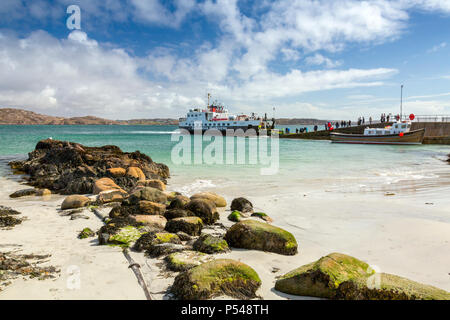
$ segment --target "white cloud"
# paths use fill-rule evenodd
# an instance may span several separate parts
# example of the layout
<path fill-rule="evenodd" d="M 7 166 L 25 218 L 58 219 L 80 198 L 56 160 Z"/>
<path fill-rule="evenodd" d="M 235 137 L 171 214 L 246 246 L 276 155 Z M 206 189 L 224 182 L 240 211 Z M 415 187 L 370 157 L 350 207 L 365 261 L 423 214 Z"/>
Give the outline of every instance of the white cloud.
<path fill-rule="evenodd" d="M 259 107 L 261 112 L 269 110 L 274 103 L 291 110 L 287 99 L 300 99 L 303 93 L 333 89 L 379 86 L 398 70 L 381 66 L 369 69 L 343 69 L 341 61 L 334 61 L 326 56 L 345 49 L 352 44 L 369 46 L 397 39 L 408 26 L 409 12 L 415 8 L 429 11 L 450 12 L 448 1 L 388 0 L 363 1 L 353 0 L 281 0 L 264 4 L 263 16 L 247 16 L 240 10 L 238 0 L 175 1 L 171 7 L 158 0 L 140 1 L 136 0 L 118 1 L 58 0 L 59 5 L 79 4 L 82 9 L 82 24 L 94 17 L 102 21 L 129 21 L 178 29 L 190 15 L 202 15 L 220 28 L 220 34 L 210 42 L 203 42 L 190 57 L 170 49 L 156 48 L 143 57 L 135 57 L 119 47 L 107 46 L 88 37 L 85 32 L 72 32 L 67 39 L 57 39 L 42 31 L 36 32 L 24 38 L 0 33 L 0 105 L 30 106 L 39 110 L 52 109 L 60 113 L 81 114 L 92 113 L 110 118 L 168 116 L 178 116 L 193 104 L 203 104 L 207 91 L 212 91 L 237 109 L 242 109 Z M 53 11 L 44 11 L 45 3 L 28 1 L 18 2 L 6 0 L 0 4 L 0 14 L 23 19 L 30 11 L 36 17 L 54 16 Z M 301 108 L 318 113 L 323 106 L 302 101 L 295 104 L 300 113 Z M 318 66 L 321 70 L 305 72 L 296 64 L 302 56 L 308 64 Z M 288 70 L 279 71 L 272 67 L 273 62 L 290 62 Z"/>
<path fill-rule="evenodd" d="M 310 56 L 305 59 L 305 62 L 309 65 L 324 66 L 327 68 L 334 68 L 339 66 L 343 63 L 340 61 L 333 61 L 330 59 L 318 53 L 317 52 L 314 56 Z"/>
<path fill-rule="evenodd" d="M 447 45 L 447 43 L 445 42 L 443 42 L 439 44 L 434 46 L 426 52 L 429 53 L 433 53 L 438 51 L 446 47 Z"/>

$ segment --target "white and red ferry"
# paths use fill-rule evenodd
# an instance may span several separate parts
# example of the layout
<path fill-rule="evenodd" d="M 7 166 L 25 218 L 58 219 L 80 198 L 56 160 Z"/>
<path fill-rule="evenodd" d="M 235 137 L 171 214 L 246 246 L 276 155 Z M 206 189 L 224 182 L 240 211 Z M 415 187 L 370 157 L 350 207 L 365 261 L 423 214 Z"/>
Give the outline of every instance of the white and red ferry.
<path fill-rule="evenodd" d="M 216 103 L 210 104 L 210 94 L 208 94 L 208 104 L 206 109 L 198 108 L 190 109 L 185 118 L 179 118 L 179 128 L 187 130 L 191 133 L 198 132 L 204 132 L 211 129 L 216 129 L 224 133 L 228 129 L 234 130 L 241 129 L 245 132 L 249 129 L 254 129 L 257 133 L 262 128 L 267 128 L 267 117 L 262 118 L 253 113 L 249 115 L 242 114 L 238 115 L 231 114 L 225 107 Z"/>

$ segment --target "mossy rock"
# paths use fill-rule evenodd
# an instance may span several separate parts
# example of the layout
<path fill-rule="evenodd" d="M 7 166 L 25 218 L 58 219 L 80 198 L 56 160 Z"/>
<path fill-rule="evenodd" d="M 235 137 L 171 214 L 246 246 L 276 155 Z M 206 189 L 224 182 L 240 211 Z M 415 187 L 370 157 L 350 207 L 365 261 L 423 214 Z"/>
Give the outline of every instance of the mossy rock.
<path fill-rule="evenodd" d="M 238 261 L 227 259 L 220 259 L 204 263 L 180 274 L 176 277 L 173 285 L 171 291 L 178 298 L 184 300 L 203 300 L 225 295 L 239 299 L 252 299 L 256 297 L 256 290 L 261 286 L 261 281 L 258 275 L 252 268 L 245 264 Z"/>
<path fill-rule="evenodd" d="M 450 293 L 432 286 L 422 284 L 394 275 L 382 273 L 377 274 L 371 269 L 367 263 L 347 255 L 339 253 L 332 253 L 312 263 L 305 265 L 290 272 L 280 278 L 275 285 L 275 289 L 282 292 L 295 295 L 318 297 L 331 299 L 362 300 L 438 300 L 450 300 Z"/>
<path fill-rule="evenodd" d="M 168 209 L 184 209 L 185 205 L 191 200 L 187 197 L 182 195 L 176 195 L 171 201 L 170 199 L 170 204 L 168 205 Z"/>
<path fill-rule="evenodd" d="M 230 247 L 267 251 L 287 255 L 296 255 L 298 248 L 297 242 L 293 235 L 287 231 L 277 227 L 261 222 L 254 220 L 247 220 L 234 224 L 227 232 L 225 238 Z"/>
<path fill-rule="evenodd" d="M 168 243 L 181 244 L 181 241 L 177 235 L 172 233 L 162 232 L 153 232 L 149 233 L 145 233 L 134 243 L 133 249 L 140 252 L 145 250 L 149 250 L 153 246 L 157 244 Z"/>
<path fill-rule="evenodd" d="M 207 234 L 203 234 L 194 242 L 193 247 L 194 250 L 209 254 L 227 252 L 230 250 L 228 244 L 224 238 Z"/>
<path fill-rule="evenodd" d="M 168 220 L 174 219 L 177 218 L 192 216 L 194 216 L 194 215 L 191 211 L 183 209 L 168 209 L 164 214 L 165 218 Z"/>
<path fill-rule="evenodd" d="M 230 207 L 232 211 L 236 210 L 241 212 L 242 213 L 248 213 L 253 212 L 253 206 L 251 202 L 245 198 L 241 197 L 233 199 L 233 200 Z"/>
<path fill-rule="evenodd" d="M 169 243 L 160 243 L 162 244 L 157 244 L 153 245 L 147 250 L 146 251 L 146 255 L 152 257 L 158 257 L 164 255 L 173 254 L 171 253 L 179 252 L 183 251 L 187 249 L 187 247 L 181 244 Z"/>
<path fill-rule="evenodd" d="M 95 236 L 95 232 L 90 229 L 91 228 L 85 228 L 79 233 L 78 237 L 79 239 L 83 239 L 91 237 L 93 237 Z"/>
<path fill-rule="evenodd" d="M 190 201 L 187 205 L 186 203 L 185 209 L 190 211 L 196 216 L 201 218 L 203 222 L 208 225 L 213 224 L 220 218 L 216 206 L 212 201 L 205 199 L 196 199 Z"/>
<path fill-rule="evenodd" d="M 252 217 L 256 217 L 261 219 L 265 221 L 270 223 L 273 222 L 273 219 L 269 217 L 266 213 L 260 212 L 256 212 L 251 215 Z"/>
<path fill-rule="evenodd" d="M 242 214 L 238 211 L 237 210 L 233 211 L 228 217 L 228 220 L 235 222 L 240 222 L 242 218 L 241 215 Z"/>
<path fill-rule="evenodd" d="M 198 251 L 187 250 L 185 251 L 173 253 L 168 255 L 165 259 L 167 263 L 167 267 L 171 270 L 177 272 L 181 271 L 185 271 L 195 267 L 212 259 L 212 256 L 206 254 Z"/>
<path fill-rule="evenodd" d="M 155 188 L 149 187 L 145 187 L 139 189 L 131 194 L 124 202 L 129 205 L 134 205 L 139 203 L 139 201 L 144 200 L 148 201 L 162 204 L 166 204 L 167 200 L 167 198 L 166 194 L 159 190 Z"/>
<path fill-rule="evenodd" d="M 109 244 L 118 245 L 124 247 L 128 247 L 133 243 L 139 239 L 145 232 L 142 232 L 139 228 L 132 226 L 125 226 L 127 227 L 122 227 L 118 232 L 114 234 L 109 236 L 108 242 Z"/>
<path fill-rule="evenodd" d="M 212 201 L 216 206 L 217 207 L 226 207 L 227 205 L 225 198 L 213 192 L 203 192 L 195 194 L 189 198 L 192 200 L 199 199 L 206 199 Z"/>
<path fill-rule="evenodd" d="M 196 236 L 200 235 L 203 225 L 202 219 L 198 217 L 192 216 L 194 217 L 184 217 L 172 219 L 167 222 L 165 230 L 169 232 L 176 233 L 180 231 L 184 232 L 192 236 Z"/>

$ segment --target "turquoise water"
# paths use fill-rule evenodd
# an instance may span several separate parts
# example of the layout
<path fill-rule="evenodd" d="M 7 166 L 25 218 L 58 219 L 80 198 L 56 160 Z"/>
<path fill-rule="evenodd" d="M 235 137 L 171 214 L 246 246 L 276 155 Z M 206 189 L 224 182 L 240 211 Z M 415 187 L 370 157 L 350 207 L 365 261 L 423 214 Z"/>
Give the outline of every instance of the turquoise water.
<path fill-rule="evenodd" d="M 294 140 L 279 140 L 279 161 L 278 170 L 272 175 L 261 175 L 261 169 L 269 166 L 265 164 L 252 164 L 247 162 L 243 164 L 177 164 L 172 161 L 171 151 L 178 141 L 171 141 L 171 133 L 176 130 L 177 126 L 0 126 L 0 158 L 5 162 L 15 158 L 24 158 L 28 152 L 32 151 L 39 140 L 51 137 L 55 139 L 72 141 L 91 146 L 113 144 L 128 152 L 139 150 L 149 155 L 154 161 L 166 163 L 170 168 L 175 182 L 182 184 L 194 183 L 199 181 L 207 186 L 242 186 L 259 190 L 269 187 L 338 189 L 344 192 L 364 192 L 398 190 L 430 190 L 437 185 L 446 187 L 450 186 L 449 166 L 443 161 L 450 152 L 449 146 L 376 146 L 332 144 L 328 141 Z M 248 158 L 251 153 L 249 146 L 249 139 L 245 139 L 247 144 L 245 151 Z M 2 165 L 2 175 L 9 171 Z M 209 142 L 203 142 L 203 150 L 208 146 Z M 223 155 L 230 151 L 223 150 Z"/>

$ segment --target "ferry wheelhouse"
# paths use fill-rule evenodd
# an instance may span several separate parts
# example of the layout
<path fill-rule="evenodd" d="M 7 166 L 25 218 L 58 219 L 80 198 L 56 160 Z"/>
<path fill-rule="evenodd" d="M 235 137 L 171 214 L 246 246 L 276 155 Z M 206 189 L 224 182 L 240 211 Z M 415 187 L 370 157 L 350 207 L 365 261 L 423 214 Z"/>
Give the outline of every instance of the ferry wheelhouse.
<path fill-rule="evenodd" d="M 210 95 L 208 93 L 208 104 L 206 109 L 196 108 L 190 109 L 185 118 L 179 118 L 179 128 L 187 130 L 191 133 L 198 132 L 204 132 L 211 129 L 216 129 L 224 133 L 228 129 L 234 130 L 241 129 L 245 132 L 249 129 L 254 129 L 257 133 L 261 129 L 267 128 L 267 117 L 263 118 L 259 117 L 254 113 L 247 115 L 244 114 L 238 115 L 231 114 L 225 107 L 216 103 L 209 104 Z"/>
<path fill-rule="evenodd" d="M 331 141 L 335 143 L 371 144 L 421 144 L 424 137 L 425 129 L 415 130 L 411 131 L 411 121 L 396 121 L 390 126 L 383 128 L 365 128 L 364 134 L 348 134 L 332 132 L 331 134 Z"/>

